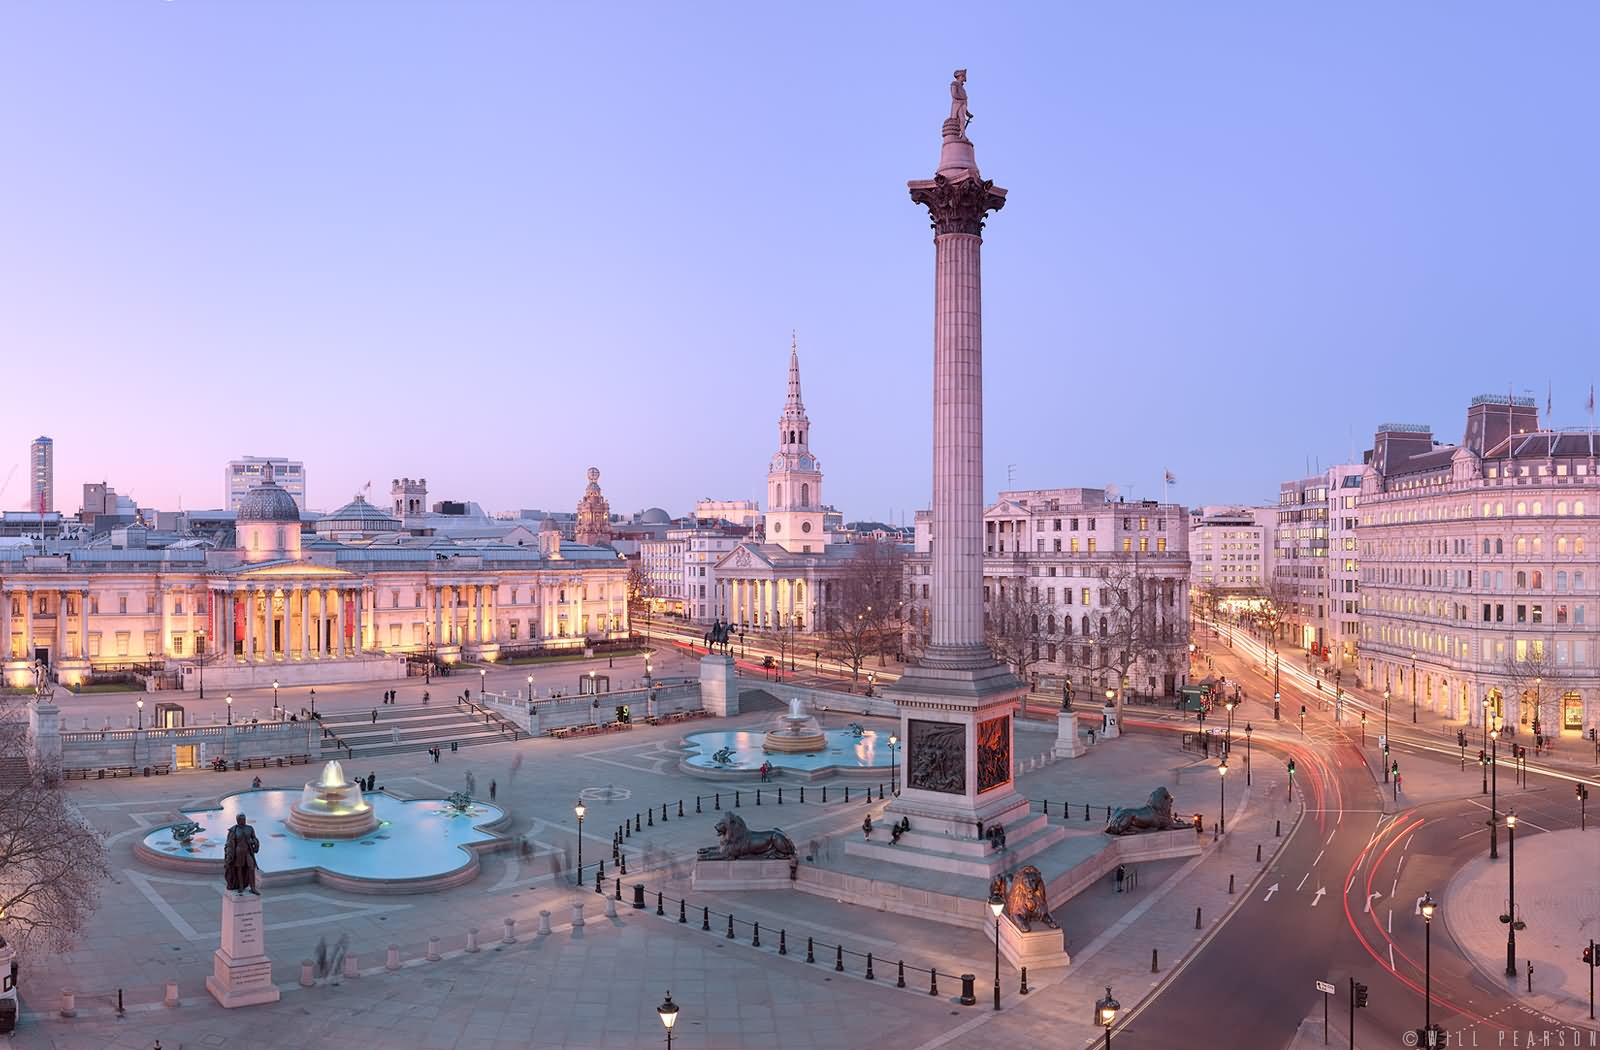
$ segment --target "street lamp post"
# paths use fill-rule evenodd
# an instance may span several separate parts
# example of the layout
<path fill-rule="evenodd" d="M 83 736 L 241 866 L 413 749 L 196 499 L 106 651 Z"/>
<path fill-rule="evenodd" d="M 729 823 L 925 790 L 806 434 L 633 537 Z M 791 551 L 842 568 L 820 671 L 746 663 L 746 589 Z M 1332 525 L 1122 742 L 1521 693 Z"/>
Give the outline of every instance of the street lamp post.
<path fill-rule="evenodd" d="M 230 692 L 225 698 L 227 717 L 227 724 L 231 725 L 233 721 L 232 719 L 233 699 Z"/>
<path fill-rule="evenodd" d="M 1225 833 L 1225 785 L 1228 766 L 1225 758 L 1218 767 L 1219 779 L 1219 817 L 1218 826 L 1219 834 Z"/>
<path fill-rule="evenodd" d="M 1250 744 L 1253 728 L 1252 724 L 1247 722 L 1245 729 L 1246 739 L 1246 780 L 1247 786 L 1251 786 L 1251 748 Z"/>
<path fill-rule="evenodd" d="M 1365 732 L 1368 720 L 1366 711 L 1362 711 L 1360 720 L 1361 728 L 1361 736 L 1362 746 L 1364 749 L 1365 743 Z"/>
<path fill-rule="evenodd" d="M 486 668 L 480 668 L 480 703 L 484 702 L 484 698 L 486 687 Z"/>
<path fill-rule="evenodd" d="M 1390 732 L 1389 721 L 1390 689 L 1386 686 L 1384 693 L 1384 734 L 1385 742 L 1387 742 Z"/>
<path fill-rule="evenodd" d="M 1237 704 L 1235 699 L 1230 698 L 1225 703 L 1225 707 L 1228 715 L 1228 719 L 1226 737 L 1226 750 L 1231 752 L 1231 738 L 1233 711 Z"/>
<path fill-rule="evenodd" d="M 1508 926 L 1506 975 L 1513 978 L 1517 977 L 1515 934 L 1518 925 L 1515 906 L 1514 855 L 1515 829 L 1517 818 L 1513 810 L 1507 813 L 1506 822 L 1508 833 L 1508 906 L 1505 920 Z"/>
<path fill-rule="evenodd" d="M 278 694 L 279 684 L 278 680 L 274 679 L 273 684 L 273 696 L 274 700 L 273 705 L 275 716 L 276 718 L 276 713 L 279 709 L 279 701 Z"/>
<path fill-rule="evenodd" d="M 1497 804 L 1497 744 L 1500 726 L 1496 725 L 1489 733 L 1491 747 L 1490 754 L 1491 802 L 1491 815 L 1489 819 L 1490 833 L 1490 859 L 1498 859 L 1497 827 L 1498 823 Z"/>
<path fill-rule="evenodd" d="M 533 699 L 533 677 L 530 673 L 526 678 L 526 684 L 527 688 L 526 697 L 527 701 L 531 703 Z"/>
<path fill-rule="evenodd" d="M 673 1002 L 669 990 L 663 1004 L 657 1007 L 657 1013 L 667 1033 L 667 1046 L 669 1050 L 672 1045 L 672 1030 L 677 1020 L 680 1008 Z"/>
<path fill-rule="evenodd" d="M 1416 655 L 1414 651 L 1411 654 L 1411 680 L 1410 685 L 1412 704 L 1412 720 L 1415 725 L 1418 721 L 1417 692 Z"/>
<path fill-rule="evenodd" d="M 578 831 L 577 836 L 577 866 L 576 881 L 579 886 L 583 886 L 582 859 L 582 829 L 586 812 L 586 808 L 581 800 L 575 806 L 574 810 L 577 820 Z"/>
<path fill-rule="evenodd" d="M 1001 917 L 1005 907 L 1005 901 L 999 891 L 992 893 L 988 903 L 995 920 L 994 965 L 994 986 L 993 1009 L 998 1011 L 1000 1007 L 999 960 L 1000 925 Z"/>
<path fill-rule="evenodd" d="M 313 687 L 309 692 L 310 708 L 311 714 L 314 719 L 316 715 L 316 691 Z"/>
<path fill-rule="evenodd" d="M 1113 997 L 1110 985 L 1106 987 L 1106 995 L 1095 1003 L 1098 1022 L 1105 1030 L 1105 1050 L 1111 1050 L 1112 1027 L 1121 1003 Z"/>
<path fill-rule="evenodd" d="M 891 793 L 898 796 L 897 773 L 897 749 L 899 745 L 899 737 L 895 734 L 891 734 L 888 740 L 888 745 L 891 752 L 892 767 L 891 784 Z"/>
<path fill-rule="evenodd" d="M 138 728 L 142 731 L 142 712 L 144 704 L 143 698 L 136 700 L 136 707 L 138 711 Z"/>
<path fill-rule="evenodd" d="M 1431 1032 L 1431 921 L 1438 905 L 1429 891 L 1425 893 L 1419 905 L 1425 924 L 1425 1017 L 1424 1032 Z"/>

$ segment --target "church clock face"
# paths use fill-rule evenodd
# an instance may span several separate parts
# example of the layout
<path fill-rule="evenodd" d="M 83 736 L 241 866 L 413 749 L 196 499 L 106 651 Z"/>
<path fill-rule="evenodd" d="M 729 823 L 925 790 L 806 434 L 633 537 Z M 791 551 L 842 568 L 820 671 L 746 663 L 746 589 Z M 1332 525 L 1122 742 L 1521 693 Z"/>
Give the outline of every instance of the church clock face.
<path fill-rule="evenodd" d="M 803 521 L 801 527 L 803 533 L 810 533 L 812 530 L 812 523 L 809 521 Z"/>
<path fill-rule="evenodd" d="M 773 524 L 773 530 L 774 534 L 780 533 L 782 526 L 782 521 L 774 521 Z"/>
<path fill-rule="evenodd" d="M 772 461 L 772 469 L 775 471 L 782 470 L 785 465 L 785 461 L 783 455 L 780 453 L 775 455 Z"/>

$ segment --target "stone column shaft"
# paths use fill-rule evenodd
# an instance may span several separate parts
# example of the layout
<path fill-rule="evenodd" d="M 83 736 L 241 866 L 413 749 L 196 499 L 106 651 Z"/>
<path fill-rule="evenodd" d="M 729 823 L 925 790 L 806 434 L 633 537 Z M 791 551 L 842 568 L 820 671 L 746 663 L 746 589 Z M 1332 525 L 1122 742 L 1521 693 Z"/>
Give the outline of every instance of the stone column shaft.
<path fill-rule="evenodd" d="M 0 590 L 0 659 L 10 661 L 13 657 L 13 640 L 11 628 L 12 608 L 13 595 L 10 588 Z"/>
<path fill-rule="evenodd" d="M 255 657 L 255 587 L 246 587 L 245 646 L 245 662 L 253 662 Z"/>

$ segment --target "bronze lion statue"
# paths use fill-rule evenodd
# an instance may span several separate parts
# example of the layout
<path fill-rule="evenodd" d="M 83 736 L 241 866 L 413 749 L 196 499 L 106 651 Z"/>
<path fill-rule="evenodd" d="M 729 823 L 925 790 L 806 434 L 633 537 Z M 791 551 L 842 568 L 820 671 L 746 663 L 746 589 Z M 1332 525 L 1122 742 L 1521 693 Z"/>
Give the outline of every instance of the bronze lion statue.
<path fill-rule="evenodd" d="M 720 846 L 700 848 L 698 858 L 709 860 L 771 859 L 792 859 L 796 852 L 793 842 L 780 829 L 752 832 L 737 814 L 725 812 L 713 829 L 719 834 Z"/>
<path fill-rule="evenodd" d="M 995 878 L 991 885 L 991 895 L 999 895 L 1005 902 L 1005 911 L 1022 931 L 1031 933 L 1032 923 L 1038 922 L 1051 929 L 1060 928 L 1049 912 L 1046 889 L 1042 874 L 1036 866 L 1026 865 L 1012 875 L 1008 889 L 1006 876 L 1002 875 Z"/>
<path fill-rule="evenodd" d="M 1138 807 L 1126 807 L 1117 809 L 1108 821 L 1105 832 L 1114 835 L 1130 834 L 1145 831 L 1169 830 L 1188 826 L 1175 819 L 1175 803 L 1169 791 L 1163 785 L 1152 792 L 1146 805 Z"/>

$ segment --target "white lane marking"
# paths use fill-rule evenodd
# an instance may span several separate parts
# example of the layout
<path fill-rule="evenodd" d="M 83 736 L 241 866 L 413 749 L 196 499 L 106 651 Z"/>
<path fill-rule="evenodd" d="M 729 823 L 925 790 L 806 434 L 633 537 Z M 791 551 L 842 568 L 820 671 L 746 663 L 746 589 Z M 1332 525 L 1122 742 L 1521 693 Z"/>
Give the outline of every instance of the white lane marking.
<path fill-rule="evenodd" d="M 1364 912 L 1370 913 L 1372 909 L 1372 904 L 1373 900 L 1382 897 L 1381 891 L 1374 891 L 1368 894 Z"/>
<path fill-rule="evenodd" d="M 1323 856 L 1325 851 L 1319 851 L 1318 856 L 1314 859 L 1312 867 L 1314 868 L 1319 863 Z"/>
<path fill-rule="evenodd" d="M 1320 902 L 1320 899 L 1327 893 L 1325 887 L 1319 887 L 1315 895 L 1311 906 L 1314 907 Z"/>
<path fill-rule="evenodd" d="M 1397 972 L 1396 969 L 1394 959 L 1394 951 L 1392 942 L 1391 942 L 1388 949 L 1389 959 L 1389 965 L 1392 972 Z"/>
<path fill-rule="evenodd" d="M 1302 878 L 1296 888 L 1296 892 L 1298 892 L 1302 889 L 1309 877 L 1309 870 Z"/>
<path fill-rule="evenodd" d="M 1265 901 L 1270 901 L 1271 897 L 1280 889 L 1279 884 L 1275 882 L 1275 883 L 1268 887 L 1266 894 L 1263 899 Z"/>
<path fill-rule="evenodd" d="M 1330 844 L 1335 836 L 1338 829 L 1335 829 L 1335 831 L 1330 833 L 1327 840 L 1325 841 L 1325 845 Z"/>
<path fill-rule="evenodd" d="M 1391 907 L 1388 912 L 1387 919 L 1387 932 L 1392 934 L 1392 925 L 1393 911 Z"/>

